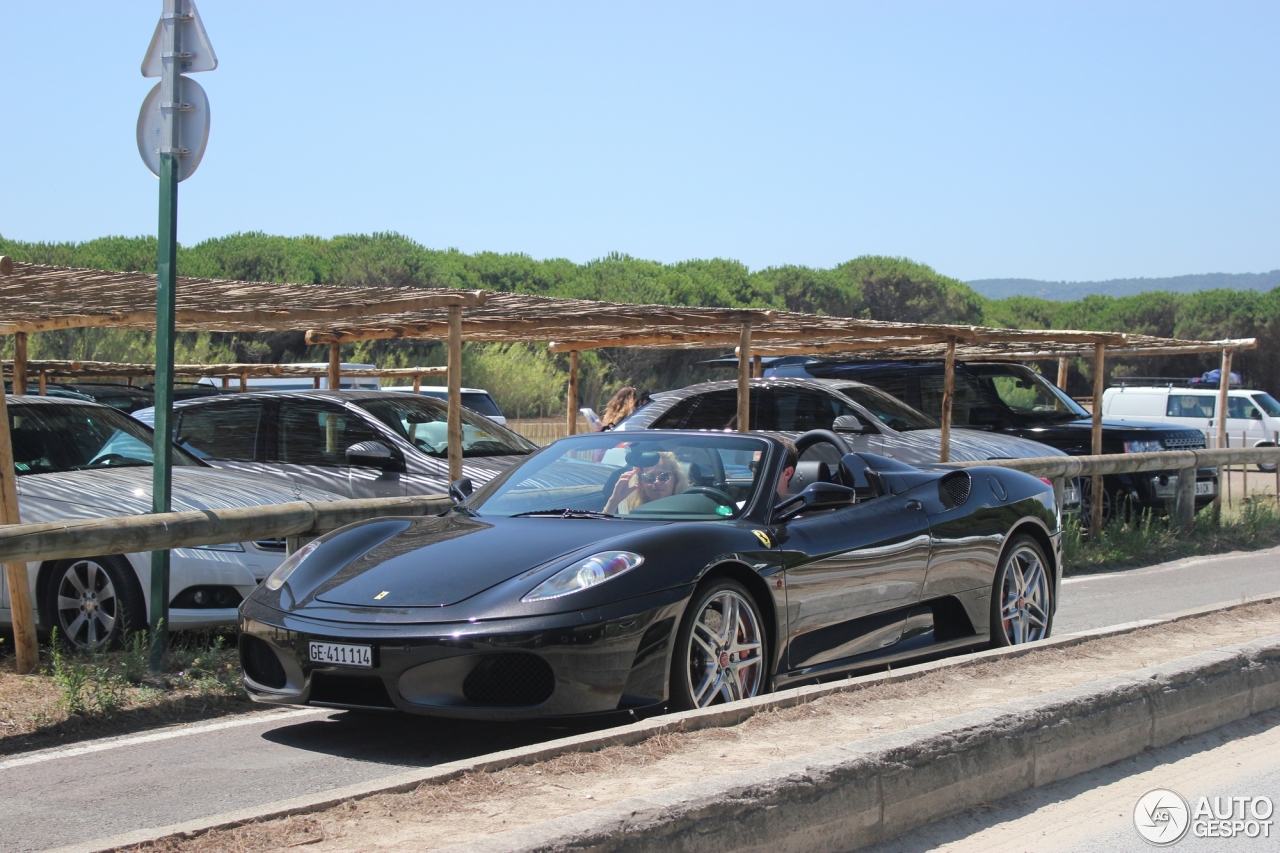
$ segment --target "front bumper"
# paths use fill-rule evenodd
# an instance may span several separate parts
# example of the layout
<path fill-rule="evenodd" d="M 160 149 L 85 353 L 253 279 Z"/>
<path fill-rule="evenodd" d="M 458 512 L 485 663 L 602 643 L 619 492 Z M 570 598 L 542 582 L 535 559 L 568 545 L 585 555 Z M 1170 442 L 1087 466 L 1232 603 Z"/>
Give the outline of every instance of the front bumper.
<path fill-rule="evenodd" d="M 494 720 L 585 715 L 650 706 L 666 701 L 671 641 L 692 587 L 681 587 L 595 609 L 527 619 L 486 622 L 403 625 L 333 623 L 272 610 L 249 600 L 241 608 L 241 658 L 244 684 L 252 700 L 263 703 L 391 710 L 445 717 Z M 309 650 L 312 642 L 371 646 L 370 667 L 341 666 L 310 661 Z"/>
<path fill-rule="evenodd" d="M 1120 498 L 1129 498 L 1135 507 L 1163 509 L 1176 497 L 1178 470 L 1129 474 L 1108 475 L 1106 479 L 1107 489 Z M 1211 503 L 1218 487 L 1217 471 L 1212 467 L 1197 468 L 1196 477 L 1197 487 L 1196 502 L 1197 508 Z"/>

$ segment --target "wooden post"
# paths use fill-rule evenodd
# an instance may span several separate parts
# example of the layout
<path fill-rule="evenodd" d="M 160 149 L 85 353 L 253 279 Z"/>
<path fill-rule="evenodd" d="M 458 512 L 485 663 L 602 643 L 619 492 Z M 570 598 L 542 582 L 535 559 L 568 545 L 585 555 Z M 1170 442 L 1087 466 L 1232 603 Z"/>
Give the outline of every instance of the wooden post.
<path fill-rule="evenodd" d="M 15 337 L 15 355 L 13 367 L 13 389 L 12 393 L 16 396 L 25 396 L 28 380 L 27 362 L 28 358 L 28 337 L 26 332 L 16 332 Z"/>
<path fill-rule="evenodd" d="M 41 371 L 39 375 L 39 396 L 47 396 L 47 374 L 45 371 Z"/>
<path fill-rule="evenodd" d="M 1187 468 L 1178 470 L 1178 480 L 1176 492 L 1174 513 L 1177 527 L 1184 533 L 1191 533 L 1194 528 L 1196 468 Z"/>
<path fill-rule="evenodd" d="M 762 356 L 758 355 L 753 356 L 754 372 L 754 378 L 763 378 L 763 367 Z"/>
<path fill-rule="evenodd" d="M 1091 455 L 1102 455 L 1102 406 L 1105 381 L 1105 344 L 1096 342 L 1094 356 L 1094 387 L 1092 414 Z M 1091 482 L 1091 533 L 1095 536 L 1100 535 L 1103 523 L 1103 508 L 1105 492 L 1104 478 L 1100 475 L 1093 475 Z"/>
<path fill-rule="evenodd" d="M 1233 351 L 1228 348 L 1223 348 L 1221 358 L 1221 371 L 1219 391 L 1217 403 L 1217 448 L 1223 448 L 1227 447 L 1226 436 L 1226 431 L 1228 408 L 1228 397 Z M 1226 475 L 1229 479 L 1229 466 L 1218 466 L 1218 486 L 1214 497 L 1212 514 L 1214 526 L 1220 524 L 1221 517 L 1222 497 L 1224 482 L 1223 471 L 1227 471 Z"/>
<path fill-rule="evenodd" d="M 18 674 L 27 674 L 35 671 L 39 664 L 37 639 L 32 606 L 27 566 L 25 562 L 6 563 L 6 571 L 9 593 L 11 620 L 15 638 L 16 654 L 16 670 Z M 15 469 L 5 395 L 0 392 L 0 524 L 19 524 L 20 520 L 16 486 Z"/>
<path fill-rule="evenodd" d="M 1067 388 L 1068 375 L 1069 371 L 1069 358 L 1064 356 L 1058 358 L 1058 374 L 1057 385 L 1061 391 L 1066 392 Z"/>
<path fill-rule="evenodd" d="M 247 390 L 247 381 L 248 375 L 247 371 L 241 371 L 239 379 L 239 391 L 244 394 Z"/>
<path fill-rule="evenodd" d="M 578 401 L 578 390 L 579 352 L 571 351 L 569 355 L 569 376 L 566 401 L 567 435 L 571 436 L 576 433 L 576 423 L 578 415 L 577 405 Z"/>
<path fill-rule="evenodd" d="M 341 345 L 337 342 L 330 343 L 328 374 L 328 386 L 329 390 L 339 390 L 341 386 L 340 380 L 341 350 Z"/>
<path fill-rule="evenodd" d="M 313 390 L 318 390 L 321 386 L 321 377 L 317 376 L 313 378 Z"/>
<path fill-rule="evenodd" d="M 463 477 L 461 407 L 460 397 L 461 393 L 462 341 L 461 306 L 449 306 L 448 312 L 447 373 L 447 430 L 449 477 L 451 483 Z"/>
<path fill-rule="evenodd" d="M 221 387 L 225 390 L 229 390 L 230 386 L 230 376 L 223 376 L 221 379 Z"/>
<path fill-rule="evenodd" d="M 949 336 L 947 343 L 945 359 L 944 384 L 942 402 L 940 444 L 940 462 L 944 463 L 949 462 L 949 446 L 954 394 L 955 372 L 955 354 L 956 340 L 955 336 Z"/>
<path fill-rule="evenodd" d="M 750 359 L 751 327 L 749 323 L 742 326 L 738 351 L 737 425 L 739 432 L 748 432 L 750 428 L 749 416 L 750 408 Z"/>
<path fill-rule="evenodd" d="M 413 378 L 412 386 L 414 395 L 419 395 L 421 387 L 421 376 L 416 374 Z"/>

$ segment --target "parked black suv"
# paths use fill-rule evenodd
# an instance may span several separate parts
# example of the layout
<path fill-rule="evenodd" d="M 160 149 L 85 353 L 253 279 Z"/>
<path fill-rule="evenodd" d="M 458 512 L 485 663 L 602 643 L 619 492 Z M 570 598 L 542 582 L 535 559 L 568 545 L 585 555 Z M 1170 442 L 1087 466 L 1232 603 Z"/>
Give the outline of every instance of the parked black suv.
<path fill-rule="evenodd" d="M 952 425 L 994 430 L 1042 442 L 1072 455 L 1087 455 L 1091 452 L 1092 418 L 1088 412 L 1043 377 L 1022 364 L 995 362 L 956 363 Z M 771 362 L 765 376 L 807 376 L 860 381 L 877 387 L 930 416 L 940 418 L 945 366 L 942 361 L 863 362 L 820 361 L 801 357 L 789 357 Z M 1103 419 L 1103 454 L 1205 448 L 1205 436 L 1200 431 L 1153 423 L 1149 424 Z M 1164 509 L 1176 494 L 1176 471 L 1109 475 L 1105 479 L 1104 516 L 1108 517 L 1117 500 L 1130 500 L 1133 506 Z M 1197 508 L 1210 503 L 1218 485 L 1215 468 L 1200 468 L 1197 475 Z M 1086 505 L 1088 480 L 1082 483 Z"/>

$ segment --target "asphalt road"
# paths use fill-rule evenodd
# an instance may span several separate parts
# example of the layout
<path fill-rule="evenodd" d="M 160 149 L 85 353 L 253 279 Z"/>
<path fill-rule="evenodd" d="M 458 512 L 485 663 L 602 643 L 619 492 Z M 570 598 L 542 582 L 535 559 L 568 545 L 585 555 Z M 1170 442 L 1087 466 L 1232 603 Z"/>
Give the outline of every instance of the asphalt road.
<path fill-rule="evenodd" d="M 1271 806 L 1256 805 L 1259 815 L 1274 811 L 1268 827 L 1243 825 L 1233 837 L 1208 837 L 1193 818 L 1183 838 L 1169 846 L 1178 853 L 1259 853 L 1280 848 L 1280 711 L 1272 711 L 1063 781 L 1006 798 L 987 809 L 971 811 L 939 821 L 875 847 L 861 849 L 860 853 L 1125 853 L 1144 853 L 1156 849 L 1141 837 L 1135 825 L 1134 809 L 1143 795 L 1156 788 L 1172 790 L 1184 799 L 1194 819 L 1201 797 L 1208 798 L 1207 807 L 1246 821 L 1253 815 L 1253 797 L 1268 797 Z M 1228 797 L 1248 797 L 1250 805 L 1231 803 L 1225 803 Z"/>
<path fill-rule="evenodd" d="M 525 725 L 461 723 L 420 718 L 304 709 L 266 712 L 186 727 L 79 744 L 0 759 L 0 852 L 42 850 L 90 842 L 149 827 L 161 827 L 351 785 L 421 767 L 559 737 L 584 730 Z M 1280 590 L 1280 548 L 1240 555 L 1191 559 L 1134 571 L 1066 580 L 1055 628 L 1056 635 L 1129 622 L 1176 611 Z"/>

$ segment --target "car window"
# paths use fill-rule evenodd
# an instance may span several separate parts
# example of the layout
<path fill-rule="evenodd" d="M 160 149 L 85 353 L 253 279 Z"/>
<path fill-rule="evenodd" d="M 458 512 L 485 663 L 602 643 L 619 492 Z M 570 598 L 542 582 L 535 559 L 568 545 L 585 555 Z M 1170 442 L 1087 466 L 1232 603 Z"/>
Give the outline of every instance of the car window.
<path fill-rule="evenodd" d="M 60 404 L 19 405 L 10 403 L 8 410 L 15 470 L 18 475 L 50 473 L 116 467 L 151 466 L 153 434 L 147 427 L 114 409 L 92 405 Z M 173 465 L 193 466 L 201 464 L 179 448 L 174 448 Z"/>
<path fill-rule="evenodd" d="M 1245 397 L 1230 396 L 1228 399 L 1228 418 L 1247 419 L 1261 419 L 1261 412 Z"/>
<path fill-rule="evenodd" d="M 1011 411 L 1031 420 L 1063 420 L 1087 417 L 1088 413 L 1038 373 L 1022 365 L 997 364 L 969 364 L 965 372 L 972 374 L 981 386 L 991 392 Z"/>
<path fill-rule="evenodd" d="M 696 407 L 701 398 L 695 394 L 677 402 L 668 411 L 657 418 L 650 427 L 656 429 L 683 429 L 687 418 Z"/>
<path fill-rule="evenodd" d="M 487 417 L 501 417 L 502 413 L 490 395 L 486 393 L 476 392 L 461 392 L 461 404 L 465 408 Z M 434 399 L 447 400 L 447 390 L 430 390 L 423 388 L 420 396 L 428 396 Z"/>
<path fill-rule="evenodd" d="M 677 427 L 672 416 L 679 405 L 659 421 L 673 420 L 670 425 L 660 427 L 655 423 L 655 428 L 676 428 L 719 431 L 737 429 L 737 392 L 735 388 L 701 394 L 686 401 L 693 411 L 684 418 L 681 426 Z"/>
<path fill-rule="evenodd" d="M 1280 417 L 1280 402 L 1278 402 L 1270 395 L 1263 392 L 1252 394 L 1253 399 L 1262 410 L 1270 417 Z"/>
<path fill-rule="evenodd" d="M 810 389 L 780 387 L 765 389 L 761 394 L 759 422 L 752 427 L 762 429 L 795 432 L 803 432 L 815 429 L 830 430 L 836 418 L 845 415 L 859 416 L 854 409 L 830 394 Z"/>
<path fill-rule="evenodd" d="M 254 462 L 265 403 L 261 400 L 230 400 L 211 405 L 185 407 L 178 410 L 175 443 L 202 459 Z"/>
<path fill-rule="evenodd" d="M 952 409 L 952 425 L 964 425 L 969 424 L 969 413 L 971 409 L 991 407 L 992 403 L 977 385 L 973 378 L 957 370 L 955 381 Z M 921 410 L 931 417 L 940 418 L 942 409 L 942 401 L 944 390 L 944 375 L 920 375 L 919 380 Z"/>
<path fill-rule="evenodd" d="M 862 406 L 884 424 L 897 431 L 907 431 L 938 428 L 939 423 L 879 389 L 866 386 L 844 386 L 837 389 L 843 394 Z"/>
<path fill-rule="evenodd" d="M 360 400 L 360 407 L 422 452 L 438 458 L 447 457 L 448 444 L 447 427 L 447 406 L 438 400 L 397 394 L 395 398 L 379 398 Z M 464 408 L 461 413 L 462 429 L 462 454 L 464 458 L 518 454 L 523 455 L 531 452 L 537 448 L 524 438 L 481 415 Z"/>
<path fill-rule="evenodd" d="M 314 400 L 281 400 L 278 431 L 278 461 L 287 464 L 333 467 L 347 466 L 345 450 L 355 443 L 382 439 L 379 433 L 356 414 L 332 403 Z"/>
<path fill-rule="evenodd" d="M 1215 418 L 1216 406 L 1216 400 L 1212 395 L 1204 394 L 1182 394 L 1170 393 L 1165 414 L 1169 417 L 1200 418 Z"/>

